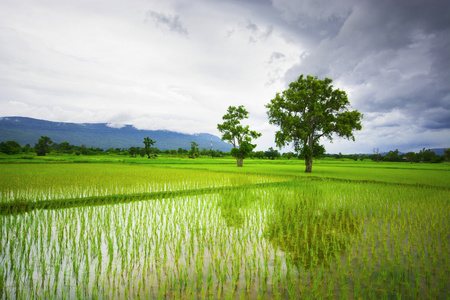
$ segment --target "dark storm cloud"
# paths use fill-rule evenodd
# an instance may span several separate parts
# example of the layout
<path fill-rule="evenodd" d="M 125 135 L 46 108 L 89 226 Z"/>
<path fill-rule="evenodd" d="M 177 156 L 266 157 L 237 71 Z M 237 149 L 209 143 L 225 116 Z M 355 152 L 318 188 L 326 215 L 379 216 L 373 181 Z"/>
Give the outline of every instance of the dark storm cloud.
<path fill-rule="evenodd" d="M 404 116 L 416 118 L 417 124 L 426 129 L 450 128 L 450 1 L 363 1 L 354 3 L 345 18 L 334 16 L 335 24 L 341 24 L 338 28 L 332 29 L 338 33 L 322 38 L 316 47 L 311 47 L 300 63 L 292 67 L 286 74 L 286 84 L 296 79 L 300 74 L 308 74 L 332 78 L 334 82 L 346 87 L 350 90 L 352 104 L 363 112 L 379 112 L 388 113 L 398 109 Z M 309 28 L 318 36 L 329 26 L 331 21 L 327 19 L 322 22 L 316 18 L 317 26 Z M 314 18 L 306 9 L 303 13 L 307 21 Z"/>
<path fill-rule="evenodd" d="M 183 26 L 180 20 L 178 15 L 173 16 L 169 14 L 160 13 L 153 11 L 149 10 L 148 12 L 147 10 L 145 22 L 149 22 L 150 20 L 154 21 L 156 25 L 165 28 L 169 29 L 171 31 L 176 32 L 182 35 L 187 36 L 188 36 L 188 32 L 186 28 L 184 27 Z"/>
<path fill-rule="evenodd" d="M 272 0 L 274 5 L 281 13 L 287 23 L 287 27 L 296 32 L 296 37 L 292 38 L 300 37 L 303 43 L 317 46 L 323 39 L 335 37 L 352 11 L 353 1 L 343 0 L 337 1 L 295 0 Z"/>

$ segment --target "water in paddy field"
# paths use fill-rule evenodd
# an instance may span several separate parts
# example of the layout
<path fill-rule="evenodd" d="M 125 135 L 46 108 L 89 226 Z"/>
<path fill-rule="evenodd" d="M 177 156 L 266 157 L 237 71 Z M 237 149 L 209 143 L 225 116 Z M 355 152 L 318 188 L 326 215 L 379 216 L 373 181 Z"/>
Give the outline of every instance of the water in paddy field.
<path fill-rule="evenodd" d="M 134 202 L 122 204 L 52 210 L 36 210 L 17 215 L 1 215 L 0 262 L 0 299 L 19 298 L 108 298 L 117 299 L 142 297 L 193 298 L 208 297 L 255 298 L 350 297 L 367 296 L 384 297 L 424 295 L 433 289 L 437 289 L 437 296 L 445 295 L 443 279 L 449 278 L 448 260 L 449 256 L 449 222 L 444 213 L 424 222 L 419 220 L 420 212 L 413 214 L 398 208 L 374 213 L 369 210 L 354 209 L 339 203 L 328 206 L 322 201 L 324 197 L 320 191 L 305 192 L 286 189 L 267 189 L 230 191 L 213 194 Z M 428 236 L 433 227 L 427 227 L 427 222 L 439 224 L 440 231 Z M 385 219 L 389 213 L 396 214 L 397 218 Z"/>

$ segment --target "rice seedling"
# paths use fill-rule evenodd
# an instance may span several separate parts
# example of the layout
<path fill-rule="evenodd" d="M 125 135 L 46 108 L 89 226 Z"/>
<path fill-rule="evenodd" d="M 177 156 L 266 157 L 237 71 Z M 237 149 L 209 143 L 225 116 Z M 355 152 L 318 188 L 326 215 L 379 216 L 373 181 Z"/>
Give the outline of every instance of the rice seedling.
<path fill-rule="evenodd" d="M 8 170 L 10 177 L 1 185 L 2 201 L 31 201 L 37 204 L 31 209 L 22 209 L 20 205 L 0 215 L 0 299 L 57 298 L 93 298 L 97 299 L 150 298 L 425 298 L 448 298 L 450 277 L 450 189 L 446 187 L 342 180 L 289 175 L 289 167 L 284 177 L 278 165 L 265 165 L 269 169 L 274 166 L 275 175 L 262 175 L 256 164 L 253 173 L 199 170 L 185 166 L 168 168 L 148 166 L 95 164 L 98 168 L 75 165 L 69 181 L 56 171 L 58 164 L 44 169 L 47 182 L 34 181 L 29 188 L 24 182 L 32 181 L 33 167 L 28 174 L 21 165 L 14 174 L 14 165 Z M 62 206 L 57 203 L 88 199 L 83 205 Z M 135 181 L 124 175 L 136 173 Z M 79 185 L 73 185 L 70 180 L 79 180 Z M 108 176 L 107 166 L 114 175 Z M 86 178 L 81 177 L 83 171 L 88 174 Z"/>
<path fill-rule="evenodd" d="M 3 164 L 0 176 L 0 203 L 16 201 L 25 206 L 27 201 L 37 202 L 45 200 L 96 197 L 102 197 L 110 195 L 122 195 L 171 191 L 190 190 L 228 186 L 235 186 L 273 182 L 285 180 L 281 177 L 249 174 L 245 176 L 233 173 L 166 168 L 158 166 L 110 164 Z"/>

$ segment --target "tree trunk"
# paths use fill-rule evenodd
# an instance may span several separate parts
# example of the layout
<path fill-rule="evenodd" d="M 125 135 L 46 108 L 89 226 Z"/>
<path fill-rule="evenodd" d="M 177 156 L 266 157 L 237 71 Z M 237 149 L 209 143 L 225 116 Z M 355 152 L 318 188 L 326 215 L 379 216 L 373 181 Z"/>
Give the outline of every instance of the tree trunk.
<path fill-rule="evenodd" d="M 305 159 L 305 163 L 306 167 L 305 172 L 310 173 L 312 172 L 312 159 L 313 159 L 312 155 L 310 156 L 306 156 Z"/>
<path fill-rule="evenodd" d="M 313 154 L 313 150 L 314 140 L 312 135 L 310 135 L 308 139 L 309 154 L 305 155 L 305 163 L 306 167 L 305 172 L 310 173 L 312 172 L 312 166 Z"/>
<path fill-rule="evenodd" d="M 237 167 L 242 167 L 243 165 L 243 158 L 240 158 L 236 157 L 237 163 Z"/>

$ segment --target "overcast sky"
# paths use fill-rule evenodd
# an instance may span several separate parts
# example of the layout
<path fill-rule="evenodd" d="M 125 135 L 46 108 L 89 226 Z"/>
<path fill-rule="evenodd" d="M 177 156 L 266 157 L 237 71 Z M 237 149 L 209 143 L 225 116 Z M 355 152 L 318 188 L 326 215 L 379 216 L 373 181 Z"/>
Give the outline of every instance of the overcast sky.
<path fill-rule="evenodd" d="M 20 116 L 65 122 L 90 123 L 108 123 L 116 128 L 130 123 L 139 129 L 164 129 L 186 133 L 210 133 L 220 136 L 217 126 L 229 105 L 244 105 L 249 112 L 249 119 L 243 122 L 264 135 L 256 141 L 259 150 L 265 150 L 274 145 L 274 134 L 277 128 L 268 124 L 265 105 L 301 74 L 332 78 L 335 87 L 347 92 L 352 108 L 364 114 L 363 129 L 355 134 L 356 142 L 336 138 L 332 144 L 324 140 L 327 153 L 371 153 L 374 147 L 382 150 L 418 151 L 423 148 L 450 147 L 450 1 L 438 0 L 366 1 L 308 0 L 237 1 L 215 0 L 166 1 L 146 0 L 0 0 L 0 116 Z M 292 150 L 284 147 L 283 152 Z"/>

